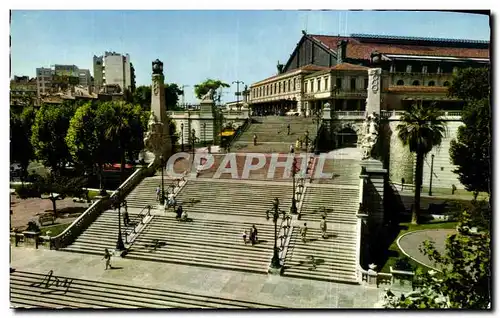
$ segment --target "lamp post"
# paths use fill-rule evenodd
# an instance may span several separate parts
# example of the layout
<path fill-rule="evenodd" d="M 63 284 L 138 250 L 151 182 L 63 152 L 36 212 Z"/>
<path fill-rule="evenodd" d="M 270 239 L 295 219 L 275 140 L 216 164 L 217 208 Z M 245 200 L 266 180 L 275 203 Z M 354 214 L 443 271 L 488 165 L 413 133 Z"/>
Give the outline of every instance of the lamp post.
<path fill-rule="evenodd" d="M 161 168 L 161 178 L 162 194 L 160 200 L 160 204 L 163 205 L 164 203 L 165 196 L 164 183 L 164 159 L 163 155 L 160 156 Z"/>
<path fill-rule="evenodd" d="M 237 103 L 236 105 L 238 110 L 240 110 L 239 101 L 239 97 L 241 93 L 240 94 L 239 88 L 239 84 L 244 84 L 244 82 L 242 81 L 236 80 L 238 81 L 233 81 L 232 84 L 237 84 L 237 92 L 235 94 L 237 98 Z"/>
<path fill-rule="evenodd" d="M 181 150 L 184 151 L 184 123 L 181 123 L 180 128 L 181 126 Z"/>
<path fill-rule="evenodd" d="M 292 198 L 291 213 L 293 214 L 297 214 L 296 197 L 295 199 L 296 193 L 296 183 L 295 178 L 297 170 L 297 161 L 295 157 L 293 158 L 292 177 L 293 184 L 292 189 L 293 193 Z"/>
<path fill-rule="evenodd" d="M 121 251 L 125 250 L 125 248 L 122 237 L 121 228 L 121 196 L 120 189 L 117 189 L 117 191 L 113 199 L 114 201 L 114 207 L 118 209 L 118 237 L 116 245 L 116 251 Z"/>
<path fill-rule="evenodd" d="M 431 196 L 432 196 L 432 187 L 433 171 L 434 155 L 433 153 L 431 156 L 431 165 L 430 182 L 428 195 Z"/>
<path fill-rule="evenodd" d="M 307 129 L 305 132 L 305 137 L 306 149 L 306 153 L 308 153 L 309 137 L 309 133 Z"/>
<path fill-rule="evenodd" d="M 274 247 L 273 256 L 271 262 L 271 268 L 276 269 L 280 269 L 281 267 L 279 256 L 279 253 L 277 245 L 277 222 L 279 217 L 279 213 L 282 212 L 279 208 L 279 199 L 276 197 L 273 201 L 273 207 L 271 210 L 267 210 L 266 213 L 266 218 L 269 219 L 269 213 L 273 213 L 272 214 L 274 225 Z"/>
<path fill-rule="evenodd" d="M 194 162 L 195 146 L 196 132 L 194 128 L 193 128 L 191 133 L 192 135 L 191 139 L 192 149 L 192 161 Z"/>
<path fill-rule="evenodd" d="M 203 142 L 205 148 L 206 146 L 206 122 L 204 122 L 203 125 Z"/>
<path fill-rule="evenodd" d="M 321 114 L 319 110 L 318 111 L 315 116 L 316 126 L 316 130 L 315 147 L 315 154 L 318 155 L 319 153 L 318 147 L 319 135 L 319 129 L 320 125 L 319 125 L 321 121 Z"/>

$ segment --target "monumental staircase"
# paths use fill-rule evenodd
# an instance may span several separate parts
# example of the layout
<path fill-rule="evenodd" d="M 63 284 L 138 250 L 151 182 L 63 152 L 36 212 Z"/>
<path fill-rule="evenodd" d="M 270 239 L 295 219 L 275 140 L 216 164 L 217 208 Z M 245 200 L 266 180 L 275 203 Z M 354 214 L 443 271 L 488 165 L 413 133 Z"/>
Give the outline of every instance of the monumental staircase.
<path fill-rule="evenodd" d="M 42 282 L 47 280 L 45 274 L 21 271 L 16 271 L 10 274 L 10 303 L 12 307 L 25 309 L 36 308 L 81 308 L 103 309 L 108 308 L 205 308 L 225 308 L 229 309 L 248 308 L 280 308 L 277 306 L 260 303 L 245 301 L 195 293 L 174 291 L 163 289 L 158 289 L 92 280 L 78 279 L 67 277 L 53 277 L 51 283 L 57 278 L 62 284 L 47 287 Z"/>
<path fill-rule="evenodd" d="M 316 134 L 317 128 L 312 118 L 307 118 L 291 116 L 267 116 L 265 117 L 254 117 L 253 121 L 242 135 L 238 139 L 232 147 L 235 151 L 250 152 L 264 152 L 268 153 L 275 152 L 288 152 L 290 145 L 295 145 L 297 138 L 303 138 L 305 131 L 309 131 L 309 138 L 314 139 Z M 257 145 L 253 146 L 253 136 L 257 135 Z M 287 134 L 287 125 L 290 124 L 290 135 Z"/>

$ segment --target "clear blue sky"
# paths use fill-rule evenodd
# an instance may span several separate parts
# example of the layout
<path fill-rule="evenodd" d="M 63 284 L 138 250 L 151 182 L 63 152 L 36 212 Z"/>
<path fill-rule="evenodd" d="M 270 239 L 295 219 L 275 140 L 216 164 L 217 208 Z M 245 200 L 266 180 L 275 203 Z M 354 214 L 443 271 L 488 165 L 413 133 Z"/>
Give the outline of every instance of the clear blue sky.
<path fill-rule="evenodd" d="M 150 84 L 151 63 L 156 57 L 164 62 L 166 82 L 174 82 L 180 85 L 190 85 L 186 90 L 186 102 L 195 102 L 192 86 L 208 78 L 216 78 L 230 83 L 237 80 L 250 84 L 275 74 L 277 61 L 286 62 L 300 38 L 302 29 L 306 29 L 308 33 L 330 35 L 360 33 L 406 36 L 437 37 L 488 40 L 490 36 L 489 17 L 462 13 L 375 11 L 348 11 L 346 20 L 346 11 L 13 11 L 11 26 L 12 45 L 11 49 L 12 75 L 27 75 L 33 78 L 37 67 L 48 67 L 54 64 L 72 64 L 92 70 L 92 57 L 110 51 L 129 53 L 136 70 L 136 85 Z M 225 101 L 235 100 L 236 83 L 224 96 Z"/>

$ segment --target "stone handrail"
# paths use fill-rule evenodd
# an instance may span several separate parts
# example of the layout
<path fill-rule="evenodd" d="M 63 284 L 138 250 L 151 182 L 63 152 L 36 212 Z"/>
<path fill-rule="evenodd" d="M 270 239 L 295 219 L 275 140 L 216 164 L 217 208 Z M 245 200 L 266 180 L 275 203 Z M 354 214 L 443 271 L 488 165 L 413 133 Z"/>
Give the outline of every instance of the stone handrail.
<path fill-rule="evenodd" d="M 51 239 L 50 243 L 51 249 L 60 249 L 72 243 L 91 223 L 95 221 L 102 212 L 110 207 L 112 200 L 117 194 L 117 190 L 115 190 L 109 198 L 102 198 L 95 202 L 68 227 L 61 233 Z M 119 186 L 122 195 L 126 196 L 131 189 L 137 185 L 152 168 L 153 162 L 148 165 L 147 168 L 142 167 L 136 170 L 123 184 Z"/>
<path fill-rule="evenodd" d="M 365 111 L 335 111 L 334 114 L 339 117 L 341 116 L 352 117 L 359 117 L 364 118 L 365 114 Z"/>

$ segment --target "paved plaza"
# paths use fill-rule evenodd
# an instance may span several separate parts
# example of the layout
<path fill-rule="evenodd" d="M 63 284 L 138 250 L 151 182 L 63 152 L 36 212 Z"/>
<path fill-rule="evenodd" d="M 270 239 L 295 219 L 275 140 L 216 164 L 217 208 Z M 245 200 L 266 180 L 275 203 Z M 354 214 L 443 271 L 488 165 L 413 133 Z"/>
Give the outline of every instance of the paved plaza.
<path fill-rule="evenodd" d="M 45 274 L 52 270 L 54 276 L 59 276 L 105 283 L 111 283 L 148 288 L 161 289 L 183 293 L 212 296 L 229 299 L 251 302 L 256 304 L 272 306 L 280 306 L 288 308 L 373 308 L 382 298 L 385 290 L 354 285 L 348 285 L 329 282 L 259 274 L 255 274 L 190 266 L 133 260 L 113 256 L 111 262 L 116 269 L 110 270 L 104 270 L 105 264 L 101 256 L 39 249 L 12 248 L 11 265 L 17 271 Z"/>

